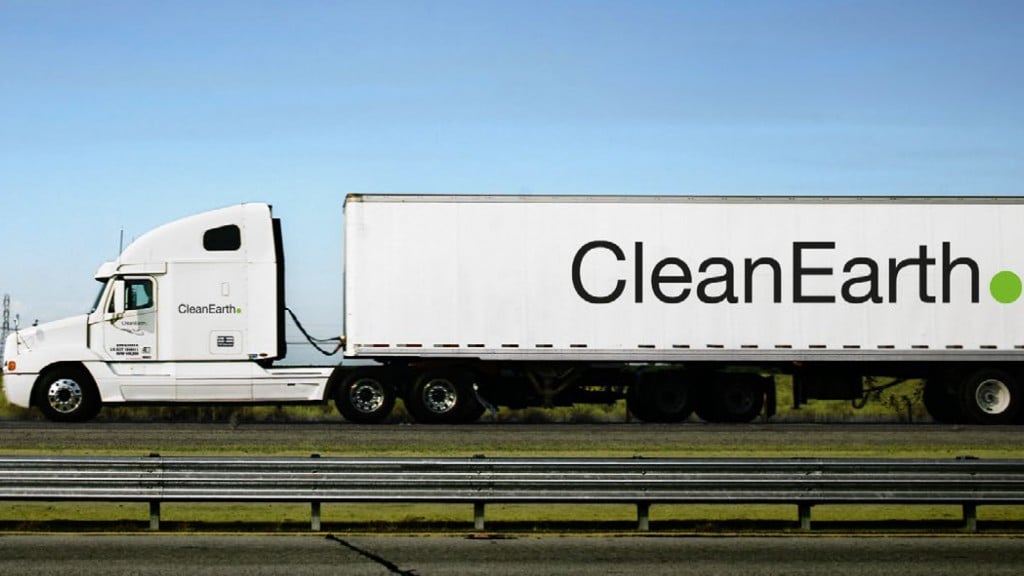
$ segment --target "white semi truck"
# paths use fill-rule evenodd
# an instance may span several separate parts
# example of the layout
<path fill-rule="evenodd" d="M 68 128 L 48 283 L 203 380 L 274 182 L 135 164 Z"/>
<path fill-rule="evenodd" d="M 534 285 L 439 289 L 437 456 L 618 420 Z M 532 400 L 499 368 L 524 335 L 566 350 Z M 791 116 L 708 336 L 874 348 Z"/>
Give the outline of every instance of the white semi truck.
<path fill-rule="evenodd" d="M 181 219 L 146 233 L 95 274 L 102 286 L 90 313 L 17 331 L 7 339 L 3 386 L 10 404 L 38 407 L 51 420 L 80 421 L 92 418 L 103 405 L 142 403 L 293 403 L 334 401 L 343 417 L 362 424 L 383 421 L 400 398 L 417 422 L 472 422 L 491 406 L 525 407 L 625 400 L 631 413 L 643 421 L 675 422 L 695 414 L 707 421 L 738 422 L 775 412 L 775 376 L 791 375 L 795 402 L 862 399 L 873 377 L 925 379 L 924 402 L 935 420 L 1010 424 L 1023 416 L 1024 302 L 1020 302 L 1024 255 L 1024 200 L 1012 198 L 859 198 L 443 196 L 349 195 L 344 206 L 345 250 L 343 352 L 347 360 L 334 367 L 276 367 L 285 354 L 284 254 L 280 224 L 267 204 L 241 204 Z"/>

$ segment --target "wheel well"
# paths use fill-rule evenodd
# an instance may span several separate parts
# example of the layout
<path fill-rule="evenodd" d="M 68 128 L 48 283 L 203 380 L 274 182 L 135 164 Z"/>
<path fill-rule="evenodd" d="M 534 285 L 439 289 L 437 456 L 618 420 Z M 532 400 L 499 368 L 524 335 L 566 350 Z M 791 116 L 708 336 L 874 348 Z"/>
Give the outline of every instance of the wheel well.
<path fill-rule="evenodd" d="M 340 386 L 351 372 L 345 370 L 338 366 L 333 370 L 328 378 L 324 393 L 324 401 L 328 400 L 334 397 L 338 386 Z"/>
<path fill-rule="evenodd" d="M 49 376 L 55 372 L 77 372 L 83 376 L 84 384 L 90 385 L 95 389 L 97 384 L 88 369 L 80 362 L 58 362 L 45 367 L 40 373 L 33 385 L 31 400 L 32 405 L 38 406 L 43 392 L 42 384 Z"/>

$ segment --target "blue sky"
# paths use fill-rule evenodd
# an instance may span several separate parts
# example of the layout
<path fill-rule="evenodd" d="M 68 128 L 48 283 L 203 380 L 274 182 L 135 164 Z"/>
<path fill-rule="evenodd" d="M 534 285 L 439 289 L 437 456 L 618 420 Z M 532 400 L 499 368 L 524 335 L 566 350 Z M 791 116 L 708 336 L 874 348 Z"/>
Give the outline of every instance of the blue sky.
<path fill-rule="evenodd" d="M 1024 3 L 1013 1 L 495 1 L 94 1 L 0 0 L 0 239 L 0 293 L 10 293 L 23 322 L 54 319 L 86 310 L 96 287 L 91 275 L 102 261 L 115 258 L 121 228 L 130 239 L 166 220 L 241 201 L 270 201 L 284 222 L 290 304 L 316 334 L 337 334 L 341 324 L 341 206 L 347 192 L 533 194 L 1018 195 L 1024 176 Z"/>

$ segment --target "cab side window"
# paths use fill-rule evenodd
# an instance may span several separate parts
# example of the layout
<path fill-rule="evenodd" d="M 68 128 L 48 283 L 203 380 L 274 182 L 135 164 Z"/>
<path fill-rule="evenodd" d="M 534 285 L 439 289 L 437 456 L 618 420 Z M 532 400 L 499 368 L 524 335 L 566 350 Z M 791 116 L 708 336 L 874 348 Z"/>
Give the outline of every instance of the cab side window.
<path fill-rule="evenodd" d="M 154 304 L 153 295 L 153 285 L 151 280 L 147 279 L 129 279 L 125 281 L 125 310 L 139 310 L 151 308 Z"/>
<path fill-rule="evenodd" d="M 151 279 L 147 279 L 135 278 L 122 280 L 118 279 L 114 281 L 114 289 L 111 294 L 107 309 L 108 313 L 113 314 L 116 310 L 115 301 L 118 297 L 120 293 L 119 285 L 123 282 L 124 291 L 123 292 L 124 303 L 123 310 L 125 311 L 150 309 L 154 307 L 153 288 L 153 283 Z"/>

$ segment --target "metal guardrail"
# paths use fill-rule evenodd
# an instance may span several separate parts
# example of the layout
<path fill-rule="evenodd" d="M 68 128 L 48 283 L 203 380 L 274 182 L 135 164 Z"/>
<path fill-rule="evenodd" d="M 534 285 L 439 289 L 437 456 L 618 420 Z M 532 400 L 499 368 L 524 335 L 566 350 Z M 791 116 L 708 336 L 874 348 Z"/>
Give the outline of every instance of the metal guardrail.
<path fill-rule="evenodd" d="M 154 457 L 0 457 L 0 501 L 133 501 L 150 503 L 150 529 L 159 530 L 161 502 L 310 502 L 312 530 L 319 530 L 321 502 L 416 502 L 473 504 L 476 530 L 484 530 L 484 506 L 495 503 L 628 503 L 637 505 L 638 530 L 648 530 L 650 505 L 672 503 L 764 503 L 797 505 L 801 528 L 811 529 L 811 507 L 821 504 L 896 503 L 909 504 L 953 504 L 962 506 L 965 529 L 977 530 L 977 505 L 1024 504 L 1024 460 L 746 459 L 644 459 L 372 458 L 206 458 Z"/>

